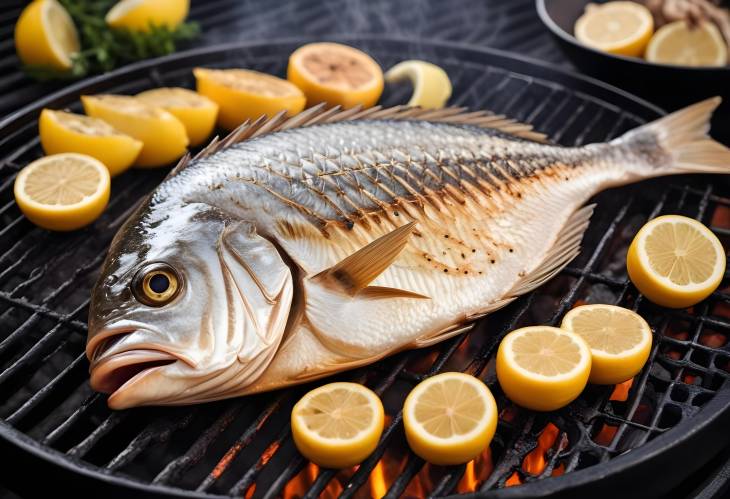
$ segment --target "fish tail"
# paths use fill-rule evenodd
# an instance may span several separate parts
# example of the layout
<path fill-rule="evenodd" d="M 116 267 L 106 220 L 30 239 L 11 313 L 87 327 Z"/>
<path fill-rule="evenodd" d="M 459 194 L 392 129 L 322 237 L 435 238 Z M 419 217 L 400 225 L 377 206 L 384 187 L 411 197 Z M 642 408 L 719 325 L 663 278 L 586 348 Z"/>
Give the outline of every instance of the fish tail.
<path fill-rule="evenodd" d="M 712 114 L 721 102 L 721 97 L 714 97 L 689 106 L 629 132 L 615 141 L 639 152 L 649 163 L 654 165 L 654 170 L 650 176 L 678 173 L 713 173 L 730 174 L 730 149 L 709 137 L 710 121 Z M 655 148 L 657 145 L 661 150 L 663 158 L 658 162 Z M 668 155 L 669 161 L 665 161 Z"/>

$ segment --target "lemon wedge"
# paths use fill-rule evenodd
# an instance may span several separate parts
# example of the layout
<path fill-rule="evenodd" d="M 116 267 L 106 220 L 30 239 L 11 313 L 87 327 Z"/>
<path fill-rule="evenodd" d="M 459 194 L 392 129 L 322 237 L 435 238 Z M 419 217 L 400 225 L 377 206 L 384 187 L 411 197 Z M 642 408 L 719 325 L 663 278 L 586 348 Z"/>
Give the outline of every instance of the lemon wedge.
<path fill-rule="evenodd" d="M 44 157 L 31 163 L 20 171 L 15 180 L 14 193 L 17 205 L 26 217 L 39 227 L 59 231 L 70 231 L 88 225 L 99 217 L 108 203 L 110 191 L 110 175 L 104 164 L 92 157 L 75 153 L 63 153 Z"/>
<path fill-rule="evenodd" d="M 186 151 L 188 141 L 184 125 L 171 114 L 163 109 L 151 106 L 143 101 L 132 96 L 116 95 L 97 95 L 95 96 L 82 96 L 81 99 L 85 110 L 88 115 L 104 120 L 118 130 L 129 135 L 142 142 L 143 146 L 136 160 L 135 165 L 141 167 L 157 167 L 166 165 L 180 158 Z"/>
<path fill-rule="evenodd" d="M 653 219 L 642 227 L 635 237 L 630 246 L 627 257 L 627 270 L 630 278 L 639 291 L 656 304 L 672 308 L 685 308 L 700 302 L 712 293 L 719 285 L 724 275 L 726 263 L 726 254 L 720 241 L 710 230 L 698 221 L 678 215 L 668 215 Z"/>
<path fill-rule="evenodd" d="M 591 368 L 591 356 L 589 348 L 585 341 L 574 333 L 553 327 L 543 326 L 533 326 L 519 329 L 511 332 L 502 340 L 497 353 L 496 371 L 499 382 L 506 396 L 519 405 L 531 409 L 541 411 L 551 411 L 563 407 L 578 397 L 587 384 Z"/>
<path fill-rule="evenodd" d="M 47 65 L 63 70 L 71 68 L 72 64 L 72 56 L 80 50 L 80 46 L 78 34 L 70 15 L 56 0 L 37 0 L 28 4 L 22 12 L 15 26 L 15 44 L 17 53 L 22 62 L 27 65 Z"/>
<path fill-rule="evenodd" d="M 440 67 L 428 62 L 419 60 L 409 60 L 398 63 L 385 73 L 385 82 L 393 83 L 410 80 L 413 87 L 413 93 L 407 105 L 428 108 L 442 108 L 451 96 L 452 86 L 447 73 Z"/>
<path fill-rule="evenodd" d="M 112 176 L 120 174 L 131 166 L 142 148 L 142 142 L 120 132 L 104 121 L 99 119 L 67 112 L 43 109 L 39 119 L 39 133 L 41 144 L 46 154 L 56 154 L 66 152 L 74 152 L 88 155 L 101 161 L 108 169 Z"/>
<path fill-rule="evenodd" d="M 201 145 L 211 134 L 215 125 L 218 112 L 218 105 L 208 98 L 188 89 L 182 88 L 158 88 L 139 93 L 136 97 L 153 106 L 163 108 L 172 114 L 183 123 L 191 146 Z"/>
<path fill-rule="evenodd" d="M 616 384 L 624 382 L 639 373 L 646 362 L 650 352 L 652 341 L 651 329 L 645 320 L 633 311 L 620 307 L 609 305 L 598 304 L 575 307 L 563 317 L 561 328 L 571 331 L 585 340 L 591 351 L 592 361 L 589 382 L 597 384 Z"/>
<path fill-rule="evenodd" d="M 728 61 L 728 50 L 727 45 L 716 25 L 710 22 L 703 22 L 695 27 L 689 27 L 685 21 L 677 21 L 662 26 L 654 35 L 649 42 L 646 52 L 646 58 L 649 62 L 690 66 L 725 66 Z"/>
<path fill-rule="evenodd" d="M 175 28 L 187 17 L 189 9 L 189 0 L 121 0 L 110 9 L 105 18 L 106 23 L 113 28 L 124 28 L 137 31 L 149 31 L 151 25 L 166 26 L 171 29 Z"/>
<path fill-rule="evenodd" d="M 300 47 L 290 55 L 287 72 L 287 79 L 302 90 L 306 96 L 308 107 L 323 102 L 348 108 L 356 106 L 371 107 L 376 103 L 383 91 L 383 73 L 377 62 L 365 53 L 353 47 L 336 43 L 311 43 Z"/>
<path fill-rule="evenodd" d="M 428 462 L 439 465 L 454 465 L 468 462 L 478 456 L 490 443 L 496 430 L 498 415 L 496 403 L 491 393 L 485 384 L 473 376 L 456 372 L 447 372 L 429 378 L 418 384 L 410 393 L 406 399 L 403 410 L 403 420 L 407 441 L 414 452 Z"/>
<path fill-rule="evenodd" d="M 644 5 L 630 1 L 614 1 L 596 5 L 589 5 L 585 12 L 576 22 L 574 29 L 576 39 L 586 45 L 606 52 L 621 55 L 637 57 L 642 55 L 653 33 L 654 25 L 652 14 Z"/>
<path fill-rule="evenodd" d="M 245 69 L 215 69 L 195 68 L 194 72 L 198 92 L 219 105 L 218 124 L 225 129 L 232 130 L 247 120 L 254 120 L 264 115 L 271 117 L 283 109 L 289 115 L 297 114 L 304 108 L 306 99 L 302 91 L 290 82 L 267 74 Z"/>
<path fill-rule="evenodd" d="M 304 457 L 318 465 L 330 468 L 343 468 L 355 466 L 364 460 L 375 450 L 383 430 L 384 422 L 384 410 L 381 402 L 375 393 L 361 385 L 353 383 L 338 382 L 325 385 L 306 393 L 293 408 L 291 416 L 292 433 L 295 444 Z"/>

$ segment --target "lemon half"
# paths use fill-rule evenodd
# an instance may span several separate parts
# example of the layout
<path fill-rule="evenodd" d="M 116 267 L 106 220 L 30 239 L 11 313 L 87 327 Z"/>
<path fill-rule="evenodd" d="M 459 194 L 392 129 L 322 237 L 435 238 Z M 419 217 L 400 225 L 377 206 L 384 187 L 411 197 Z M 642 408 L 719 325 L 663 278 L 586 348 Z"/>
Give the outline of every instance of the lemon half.
<path fill-rule="evenodd" d="M 627 1 L 613 1 L 602 4 L 588 6 L 585 13 L 576 21 L 574 32 L 577 40 L 586 45 L 609 53 L 637 57 L 642 55 L 652 35 L 654 28 L 653 16 L 646 7 L 638 3 Z"/>
<path fill-rule="evenodd" d="M 587 384 L 591 368 L 591 356 L 589 348 L 585 341 L 574 333 L 553 327 L 543 326 L 533 326 L 515 330 L 508 334 L 501 343 L 498 350 L 496 366 L 497 377 L 505 395 L 517 404 L 530 409 L 541 411 L 550 411 L 563 407 L 578 397 Z"/>
<path fill-rule="evenodd" d="M 630 245 L 627 257 L 627 270 L 630 278 L 639 291 L 654 303 L 671 308 L 685 308 L 700 302 L 712 293 L 719 285 L 725 272 L 726 260 L 725 250 L 717 237 L 702 223 L 687 217 L 675 215 L 667 215 L 653 219 L 642 227 Z"/>
<path fill-rule="evenodd" d="M 64 70 L 72 67 L 72 55 L 80 51 L 80 46 L 78 33 L 68 12 L 55 0 L 37 0 L 30 3 L 22 12 L 15 26 L 15 46 L 19 57 L 24 64 L 31 65 L 46 65 Z"/>
<path fill-rule="evenodd" d="M 308 459 L 318 465 L 330 468 L 343 468 L 355 466 L 364 460 L 375 450 L 383 430 L 384 422 L 384 412 L 382 404 L 376 394 L 364 386 L 354 383 L 337 382 L 328 384 L 308 392 L 293 408 L 291 416 L 292 435 L 297 448 Z"/>
<path fill-rule="evenodd" d="M 456 372 L 448 372 L 431 377 L 420 383 L 413 389 L 406 399 L 403 410 L 403 419 L 407 441 L 414 452 L 428 462 L 439 465 L 454 465 L 468 462 L 476 457 L 487 448 L 495 433 L 498 417 L 497 407 L 493 396 L 485 384 L 473 376 Z"/>
<path fill-rule="evenodd" d="M 108 203 L 110 190 L 110 175 L 104 164 L 92 157 L 75 153 L 63 153 L 44 157 L 33 162 L 21 170 L 15 179 L 14 192 L 17 205 L 26 217 L 39 226 L 47 229 L 61 231 L 75 230 L 91 223 L 99 217 Z"/>
<path fill-rule="evenodd" d="M 136 94 L 139 99 L 153 106 L 163 108 L 179 119 L 184 124 L 191 147 L 202 144 L 211 134 L 215 125 L 218 112 L 218 105 L 210 99 L 191 90 L 183 88 L 158 88 Z"/>
<path fill-rule="evenodd" d="M 710 22 L 703 22 L 696 26 L 691 27 L 684 21 L 676 21 L 661 27 L 650 40 L 646 52 L 647 60 L 655 63 L 672 64 L 688 66 L 725 66 L 728 61 L 728 50 L 726 42 L 716 25 Z"/>
<path fill-rule="evenodd" d="M 110 9 L 105 18 L 107 24 L 114 28 L 124 28 L 139 31 L 149 31 L 151 25 L 166 26 L 171 29 L 175 28 L 187 17 L 189 9 L 189 0 L 121 0 Z"/>
<path fill-rule="evenodd" d="M 180 158 L 186 151 L 188 141 L 184 125 L 171 114 L 163 109 L 151 106 L 140 99 L 134 97 L 121 95 L 98 95 L 94 96 L 82 96 L 81 99 L 85 110 L 88 115 L 99 118 L 109 123 L 115 128 L 139 140 L 144 144 L 136 160 L 135 165 L 141 167 L 157 167 L 167 165 Z"/>
<path fill-rule="evenodd" d="M 631 310 L 611 305 L 596 304 L 576 307 L 569 311 L 562 320 L 561 327 L 575 333 L 586 341 L 591 351 L 592 361 L 589 382 L 599 384 L 618 384 L 630 379 L 640 372 L 649 357 L 652 341 L 651 329 L 643 318 Z"/>
<path fill-rule="evenodd" d="M 99 119 L 67 112 L 44 109 L 41 113 L 39 120 L 39 132 L 41 144 L 46 154 L 54 154 L 66 152 L 75 152 L 88 155 L 97 159 L 105 164 L 112 176 L 120 174 L 131 166 L 142 148 L 142 142 L 118 131 L 104 121 Z"/>
<path fill-rule="evenodd" d="M 306 99 L 302 91 L 290 82 L 267 74 L 245 69 L 217 69 L 195 68 L 194 72 L 198 92 L 207 97 L 219 105 L 218 124 L 225 129 L 232 130 L 247 120 L 254 120 L 264 115 L 271 117 L 283 109 L 289 115 L 297 114 L 304 108 Z"/>

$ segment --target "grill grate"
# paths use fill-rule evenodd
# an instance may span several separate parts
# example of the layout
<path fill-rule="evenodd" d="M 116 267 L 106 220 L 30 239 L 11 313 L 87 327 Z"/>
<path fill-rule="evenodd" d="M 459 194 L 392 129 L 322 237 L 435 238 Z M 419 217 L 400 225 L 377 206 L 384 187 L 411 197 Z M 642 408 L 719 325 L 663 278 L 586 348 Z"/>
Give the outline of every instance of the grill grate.
<path fill-rule="evenodd" d="M 473 490 L 488 491 L 519 483 L 541 482 L 552 475 L 567 474 L 606 462 L 661 435 L 683 421 L 703 422 L 701 410 L 719 391 L 727 397 L 730 372 L 730 298 L 725 280 L 719 292 L 690 311 L 667 311 L 647 303 L 628 282 L 623 263 L 629 240 L 644 221 L 662 213 L 682 213 L 708 223 L 726 246 L 730 246 L 730 187 L 699 177 L 658 180 L 601 194 L 582 254 L 555 280 L 478 323 L 474 331 L 425 350 L 400 353 L 368 368 L 341 374 L 338 378 L 364 382 L 382 397 L 389 417 L 379 448 L 355 471 L 320 470 L 305 461 L 293 448 L 288 421 L 291 407 L 307 387 L 191 407 L 138 409 L 112 413 L 106 408 L 105 397 L 91 392 L 87 380 L 88 364 L 83 353 L 90 290 L 110 240 L 140 198 L 161 181 L 164 171 L 131 171 L 114 180 L 111 205 L 101 219 L 89 229 L 69 234 L 54 234 L 32 227 L 14 204 L 11 186 L 18 168 L 41 155 L 36 136 L 36 111 L 27 111 L 0 125 L 0 146 L 7 155 L 0 160 L 0 401 L 0 434 L 25 435 L 50 457 L 117 480 L 153 488 L 156 492 L 265 497 L 363 497 L 378 493 L 388 497 L 442 495 Z M 650 362 L 627 390 L 592 386 L 570 407 L 547 415 L 518 409 L 503 396 L 495 380 L 494 357 L 500 338 L 515 327 L 537 323 L 556 324 L 568 309 L 580 302 L 616 303 L 637 310 L 656 330 Z M 426 58 L 443 66 L 453 79 L 456 104 L 487 108 L 530 122 L 565 145 L 607 140 L 658 115 L 654 109 L 598 85 L 490 52 L 440 45 L 363 38 L 356 41 L 386 67 L 406 57 Z M 409 452 L 403 438 L 400 408 L 409 389 L 423 378 L 443 370 L 460 370 L 480 376 L 491 388 L 501 410 L 498 430 L 489 452 L 474 465 L 433 468 Z M 282 74 L 287 54 L 299 43 L 233 46 L 206 50 L 123 71 L 49 99 L 56 106 L 78 109 L 77 95 L 82 92 L 136 92 L 155 84 L 191 86 L 194 65 L 241 66 Z M 405 101 L 408 88 L 389 88 L 383 100 L 391 104 Z"/>

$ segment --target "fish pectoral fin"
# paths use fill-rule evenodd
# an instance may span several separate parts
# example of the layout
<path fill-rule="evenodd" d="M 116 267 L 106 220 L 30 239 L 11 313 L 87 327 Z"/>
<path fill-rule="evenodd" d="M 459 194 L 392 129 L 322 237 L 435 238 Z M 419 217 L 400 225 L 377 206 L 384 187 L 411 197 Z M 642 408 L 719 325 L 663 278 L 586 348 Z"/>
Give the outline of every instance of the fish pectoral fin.
<path fill-rule="evenodd" d="M 430 297 L 414 292 L 402 289 L 396 288 L 376 286 L 368 286 L 357 293 L 357 298 L 370 299 L 404 298 L 425 299 L 430 299 Z"/>
<path fill-rule="evenodd" d="M 374 280 L 393 263 L 408 242 L 414 230 L 416 222 L 412 222 L 403 225 L 373 241 L 338 263 L 314 276 L 311 280 L 338 289 L 350 296 L 354 296 L 361 292 Z"/>
<path fill-rule="evenodd" d="M 592 204 L 577 210 L 568 220 L 558 235 L 554 244 L 540 265 L 517 282 L 513 288 L 505 296 L 516 297 L 534 290 L 552 278 L 564 268 L 579 254 L 582 239 L 596 205 Z"/>

